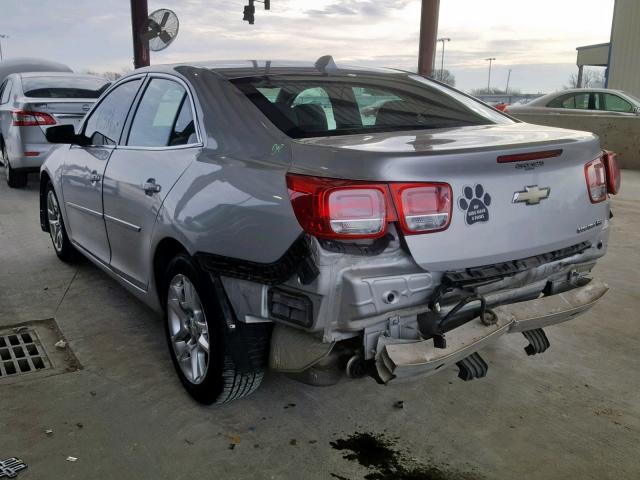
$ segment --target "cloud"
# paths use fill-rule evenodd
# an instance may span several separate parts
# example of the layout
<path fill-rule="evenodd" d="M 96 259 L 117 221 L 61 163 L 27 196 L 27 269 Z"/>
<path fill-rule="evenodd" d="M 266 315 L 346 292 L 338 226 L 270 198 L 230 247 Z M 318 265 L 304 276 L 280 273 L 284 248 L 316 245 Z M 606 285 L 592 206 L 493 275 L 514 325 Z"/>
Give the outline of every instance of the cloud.
<path fill-rule="evenodd" d="M 320 9 L 305 10 L 306 14 L 312 16 L 336 16 L 345 15 L 350 16 L 362 14 L 371 17 L 381 17 L 387 14 L 389 10 L 396 10 L 405 8 L 410 2 L 409 0 L 345 0 L 332 3 Z"/>

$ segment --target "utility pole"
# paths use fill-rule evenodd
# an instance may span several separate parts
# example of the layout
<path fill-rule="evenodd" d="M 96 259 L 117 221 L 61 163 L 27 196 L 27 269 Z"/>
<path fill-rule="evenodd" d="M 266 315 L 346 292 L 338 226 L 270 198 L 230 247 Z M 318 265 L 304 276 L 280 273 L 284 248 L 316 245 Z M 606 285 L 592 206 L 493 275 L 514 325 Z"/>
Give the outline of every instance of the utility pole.
<path fill-rule="evenodd" d="M 438 22 L 439 12 L 439 6 L 440 0 L 422 0 L 419 46 L 418 72 L 421 76 L 428 77 L 432 75 L 435 62 L 435 54 L 437 39 Z"/>
<path fill-rule="evenodd" d="M 489 61 L 488 83 L 487 90 L 487 94 L 490 94 L 490 88 L 491 74 L 492 62 L 496 60 L 496 58 L 492 57 L 488 58 L 486 58 L 485 61 Z"/>
<path fill-rule="evenodd" d="M 437 39 L 438 42 L 442 42 L 441 63 L 440 81 L 442 82 L 444 78 L 444 62 L 445 46 L 445 42 L 447 42 L 451 41 L 451 39 L 447 37 L 442 37 Z"/>
<path fill-rule="evenodd" d="M 508 95 L 509 85 L 510 81 L 510 77 L 512 70 L 513 69 L 509 69 L 508 71 L 508 75 L 505 92 L 505 95 Z"/>
<path fill-rule="evenodd" d="M 1 40 L 0 41 L 0 61 L 4 60 L 3 59 L 3 55 L 2 50 Z M 0 34 L 0 39 L 4 39 L 10 38 L 9 36 L 4 34 Z"/>
<path fill-rule="evenodd" d="M 134 65 L 135 69 L 151 65 L 150 64 L 148 41 L 144 40 L 142 35 L 148 16 L 148 7 L 147 0 L 130 0 L 131 8 L 132 35 L 133 41 Z"/>

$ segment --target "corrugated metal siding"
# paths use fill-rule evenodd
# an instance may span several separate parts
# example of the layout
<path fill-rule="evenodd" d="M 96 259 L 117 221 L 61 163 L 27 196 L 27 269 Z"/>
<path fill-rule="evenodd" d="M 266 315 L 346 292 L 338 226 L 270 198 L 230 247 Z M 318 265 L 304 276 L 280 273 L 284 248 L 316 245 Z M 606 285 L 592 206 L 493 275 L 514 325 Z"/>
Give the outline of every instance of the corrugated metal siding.
<path fill-rule="evenodd" d="M 616 0 L 612 32 L 612 45 L 609 74 L 608 88 L 624 90 L 640 98 L 640 0 Z"/>

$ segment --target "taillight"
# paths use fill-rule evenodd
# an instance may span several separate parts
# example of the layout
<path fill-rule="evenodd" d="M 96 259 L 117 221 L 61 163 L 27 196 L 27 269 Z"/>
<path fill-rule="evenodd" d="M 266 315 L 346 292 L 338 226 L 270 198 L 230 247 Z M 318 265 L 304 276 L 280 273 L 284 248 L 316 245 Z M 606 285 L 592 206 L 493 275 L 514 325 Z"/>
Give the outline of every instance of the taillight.
<path fill-rule="evenodd" d="M 399 220 L 404 234 L 416 234 L 440 231 L 448 227 L 451 220 L 452 193 L 449 185 L 444 183 L 377 183 L 322 178 L 291 174 L 287 174 L 287 183 L 293 208 L 299 223 L 306 232 L 319 238 L 336 239 L 355 239 L 378 238 L 386 233 L 388 223 Z"/>
<path fill-rule="evenodd" d="M 451 187 L 447 184 L 438 183 L 434 184 L 390 184 L 394 197 L 394 201 L 398 210 L 399 219 L 404 232 L 408 234 L 414 234 L 439 231 L 447 228 L 451 220 L 452 196 Z"/>
<path fill-rule="evenodd" d="M 40 112 L 21 110 L 13 110 L 12 112 L 13 126 L 39 126 L 56 125 L 56 120 L 52 116 L 44 112 Z"/>
<path fill-rule="evenodd" d="M 597 203 L 603 201 L 607 198 L 607 182 L 604 161 L 600 158 L 598 158 L 585 165 L 585 175 L 589 197 L 592 203 Z"/>
<path fill-rule="evenodd" d="M 287 174 L 287 183 L 293 208 L 299 223 L 307 233 L 322 238 L 351 238 L 355 239 L 376 238 L 385 235 L 387 223 L 391 217 L 391 211 L 388 206 L 387 188 L 385 184 L 358 182 Z"/>
<path fill-rule="evenodd" d="M 603 156 L 603 161 L 605 165 L 607 182 L 607 187 L 608 193 L 614 195 L 619 193 L 621 184 L 621 173 L 616 159 L 618 154 L 610 151 L 604 151 Z"/>

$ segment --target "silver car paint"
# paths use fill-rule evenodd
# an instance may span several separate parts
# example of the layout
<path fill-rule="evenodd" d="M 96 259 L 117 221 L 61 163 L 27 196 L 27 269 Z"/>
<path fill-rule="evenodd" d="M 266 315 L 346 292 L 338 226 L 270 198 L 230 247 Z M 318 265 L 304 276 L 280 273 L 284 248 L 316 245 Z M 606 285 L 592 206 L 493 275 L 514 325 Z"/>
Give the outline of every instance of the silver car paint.
<path fill-rule="evenodd" d="M 6 78 L 11 81 L 11 94 L 8 102 L 0 105 L 0 136 L 4 141 L 7 155 L 13 169 L 38 169 L 46 159 L 53 146 L 45 137 L 47 126 L 12 126 L 12 110 L 31 110 L 49 113 L 56 121 L 56 125 L 71 124 L 77 127 L 86 113 L 95 102 L 95 99 L 74 99 L 25 97 L 22 86 L 22 77 L 57 76 L 75 76 L 97 78 L 92 76 L 69 73 L 50 72 L 21 73 L 10 74 Z M 24 151 L 39 152 L 38 156 L 25 156 Z"/>
<path fill-rule="evenodd" d="M 488 182 L 488 189 L 495 199 L 493 217 L 506 219 L 501 231 L 509 231 L 497 240 L 492 223 L 467 227 L 458 222 L 445 232 L 407 237 L 413 258 L 407 258 L 410 276 L 421 271 L 416 264 L 441 270 L 489 263 L 526 254 L 544 253 L 555 246 L 566 246 L 587 238 L 605 243 L 597 255 L 605 254 L 606 245 L 608 202 L 590 206 L 582 172 L 577 169 L 598 155 L 597 139 L 590 134 L 516 123 L 508 126 L 473 127 L 449 130 L 337 137 L 296 141 L 285 136 L 239 91 L 221 76 L 205 68 L 180 66 L 176 67 L 153 67 L 145 72 L 174 76 L 186 84 L 195 104 L 195 114 L 201 128 L 202 146 L 171 151 L 177 160 L 175 171 L 162 184 L 164 198 L 158 196 L 145 204 L 152 217 L 128 217 L 126 197 L 114 200 L 108 215 L 141 228 L 140 232 L 126 231 L 129 238 L 143 239 L 129 252 L 135 260 L 125 255 L 109 268 L 110 259 L 97 263 L 153 308 L 160 309 L 152 270 L 154 254 L 161 241 L 169 237 L 181 243 L 189 253 L 205 252 L 265 263 L 276 261 L 302 232 L 291 207 L 285 181 L 287 171 L 323 176 L 384 181 L 448 181 L 453 185 L 455 201 L 462 185 Z M 533 182 L 552 184 L 552 196 L 543 207 L 553 210 L 557 216 L 552 225 L 567 224 L 558 232 L 535 232 L 540 215 L 531 207 L 510 204 L 511 194 Z M 527 172 L 517 170 L 513 164 L 495 165 L 496 151 L 512 153 L 551 148 L 559 145 L 567 152 L 565 157 L 546 161 L 544 169 Z M 116 146 L 111 154 L 120 156 L 119 163 L 129 166 L 126 178 L 120 178 L 127 192 L 140 182 L 160 173 L 146 161 L 141 169 L 137 162 L 142 152 Z M 79 186 L 84 181 L 79 173 L 91 171 L 82 159 L 68 160 L 67 156 L 75 147 L 62 146 L 45 164 L 43 170 L 53 179 L 56 190 L 68 203 L 67 184 L 60 186 L 61 168 L 65 162 L 73 162 Z M 603 217 L 603 225 L 588 232 L 582 237 L 569 234 L 569 230 Z M 71 223 L 70 232 L 73 241 L 80 235 Z M 105 189 L 115 189 L 116 182 L 106 181 Z M 163 152 L 143 152 L 149 159 Z M 577 219 L 573 214 L 573 205 L 581 209 Z M 367 257 L 350 261 L 366 265 Z M 454 208 L 454 222 L 463 216 Z M 62 213 L 69 219 L 70 209 L 65 207 Z M 124 264 L 134 266 L 135 270 L 125 271 Z M 500 172 L 500 181 L 490 176 Z M 522 219 L 531 217 L 530 227 Z M 562 179 L 567 174 L 577 179 Z"/>

